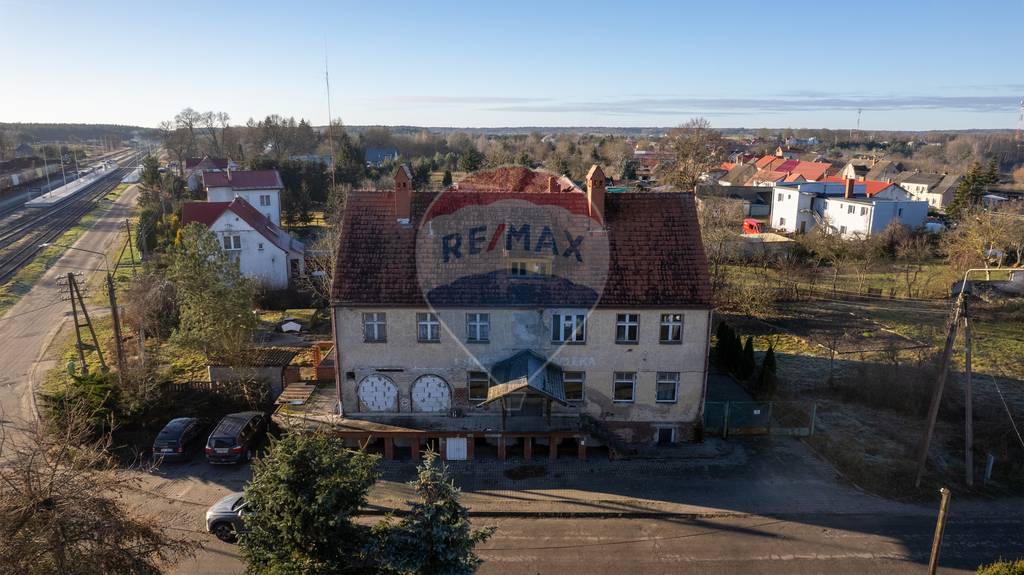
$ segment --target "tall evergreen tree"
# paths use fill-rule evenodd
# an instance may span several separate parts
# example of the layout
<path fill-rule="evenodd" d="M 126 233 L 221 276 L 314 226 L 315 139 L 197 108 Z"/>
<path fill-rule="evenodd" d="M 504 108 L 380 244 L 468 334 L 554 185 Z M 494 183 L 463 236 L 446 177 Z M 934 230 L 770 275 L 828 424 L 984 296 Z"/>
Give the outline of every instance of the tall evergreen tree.
<path fill-rule="evenodd" d="M 946 208 L 946 214 L 956 220 L 964 210 L 978 202 L 984 191 L 983 175 L 981 171 L 979 162 L 976 161 L 965 176 L 959 181 L 956 190 L 950 203 Z"/>
<path fill-rule="evenodd" d="M 367 535 L 352 520 L 366 503 L 369 490 L 379 477 L 375 457 L 348 450 L 341 439 L 325 434 L 291 433 L 272 443 L 270 456 L 254 460 L 253 481 L 246 486 L 244 497 L 250 507 L 259 511 L 245 517 L 246 525 L 254 531 L 242 537 L 240 544 L 241 558 L 248 566 L 247 573 L 258 575 L 294 575 L 369 572 L 362 557 Z"/>
<path fill-rule="evenodd" d="M 453 180 L 451 172 L 449 169 L 445 169 L 442 181 L 442 187 L 446 188 L 452 184 Z"/>
<path fill-rule="evenodd" d="M 390 514 L 373 529 L 369 551 L 382 567 L 394 573 L 423 575 L 471 575 L 481 561 L 472 551 L 478 543 L 485 542 L 498 528 L 493 525 L 470 531 L 467 508 L 459 503 L 460 488 L 455 487 L 437 461 L 437 453 L 427 452 L 419 471 L 419 479 L 410 483 L 422 500 L 413 504 L 409 514 L 396 524 L 392 523 Z"/>
<path fill-rule="evenodd" d="M 985 171 L 981 176 L 981 182 L 982 186 L 998 185 L 1000 180 L 999 162 L 994 155 L 990 160 Z"/>
<path fill-rule="evenodd" d="M 482 158 L 480 153 L 476 150 L 475 146 L 470 145 L 462 156 L 459 162 L 460 167 L 464 172 L 469 173 L 473 172 L 479 169 L 482 164 Z"/>
<path fill-rule="evenodd" d="M 252 312 L 252 298 L 237 261 L 221 248 L 217 235 L 198 222 L 194 222 L 183 228 L 178 244 L 172 252 L 173 262 L 167 273 L 167 279 L 176 287 L 180 318 L 179 326 L 172 335 L 172 341 L 186 348 L 204 352 L 208 355 L 234 352 L 248 342 L 248 337 L 255 325 L 255 319 Z"/>

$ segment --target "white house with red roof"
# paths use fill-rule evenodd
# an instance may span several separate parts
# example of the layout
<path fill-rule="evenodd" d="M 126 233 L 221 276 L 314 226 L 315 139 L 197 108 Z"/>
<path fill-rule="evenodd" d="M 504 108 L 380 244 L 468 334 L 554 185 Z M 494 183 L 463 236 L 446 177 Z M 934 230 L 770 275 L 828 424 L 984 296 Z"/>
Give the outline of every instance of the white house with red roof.
<path fill-rule="evenodd" d="M 268 290 L 287 289 L 291 280 L 305 274 L 304 258 L 305 246 L 293 238 L 242 197 L 235 197 L 231 202 L 188 202 L 183 205 L 182 226 L 195 222 L 201 223 L 216 233 L 223 248 L 239 262 L 242 273 L 248 277 L 259 280 Z"/>
<path fill-rule="evenodd" d="M 908 192 L 899 186 L 885 182 L 873 182 L 848 179 L 830 178 L 825 182 L 808 182 L 778 185 L 774 190 L 771 217 L 771 227 L 788 232 L 805 233 L 817 226 L 827 226 L 830 232 L 847 239 L 857 236 L 865 237 L 883 230 L 894 221 L 913 228 L 923 225 L 927 216 L 928 202 L 913 200 Z"/>
<path fill-rule="evenodd" d="M 207 199 L 211 202 L 231 202 L 238 196 L 244 200 L 279 227 L 281 223 L 281 200 L 280 196 L 284 186 L 278 170 L 237 171 L 229 169 L 222 172 L 204 172 L 202 180 L 207 190 Z"/>

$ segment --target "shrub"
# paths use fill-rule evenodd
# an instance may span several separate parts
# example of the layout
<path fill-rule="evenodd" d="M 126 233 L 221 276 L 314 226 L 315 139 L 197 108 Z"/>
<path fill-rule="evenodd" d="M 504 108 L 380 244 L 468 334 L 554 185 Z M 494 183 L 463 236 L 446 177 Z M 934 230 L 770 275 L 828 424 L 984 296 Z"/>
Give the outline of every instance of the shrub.
<path fill-rule="evenodd" d="M 1000 560 L 988 566 L 980 565 L 975 575 L 1024 575 L 1024 559 L 1020 559 L 1013 561 Z"/>

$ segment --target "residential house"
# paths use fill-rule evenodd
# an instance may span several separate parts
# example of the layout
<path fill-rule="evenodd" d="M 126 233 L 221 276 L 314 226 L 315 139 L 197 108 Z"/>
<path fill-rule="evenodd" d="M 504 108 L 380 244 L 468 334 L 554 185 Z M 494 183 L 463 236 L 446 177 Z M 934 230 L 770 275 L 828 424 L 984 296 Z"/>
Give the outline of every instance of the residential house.
<path fill-rule="evenodd" d="M 720 178 L 717 183 L 724 186 L 743 186 L 759 171 L 755 164 L 738 164 L 731 169 L 725 175 Z"/>
<path fill-rule="evenodd" d="M 17 147 L 13 150 L 12 155 L 15 158 L 25 158 L 34 157 L 37 155 L 37 151 L 33 148 L 27 144 L 23 143 Z"/>
<path fill-rule="evenodd" d="M 233 166 L 228 158 L 213 158 L 209 156 L 205 156 L 200 158 L 196 157 L 185 159 L 184 173 L 189 190 L 197 190 L 202 180 L 202 174 L 205 172 L 223 172 Z"/>
<path fill-rule="evenodd" d="M 276 170 L 237 171 L 229 169 L 222 172 L 204 172 L 202 178 L 203 184 L 207 190 L 207 199 L 211 202 L 230 202 L 236 197 L 240 197 L 257 209 L 277 226 L 281 227 L 281 194 L 284 188 L 280 173 Z"/>
<path fill-rule="evenodd" d="M 864 177 L 865 180 L 882 181 L 893 181 L 904 169 L 902 163 L 885 160 L 876 163 L 870 167 L 870 169 Z"/>
<path fill-rule="evenodd" d="M 231 202 L 185 202 L 182 212 L 182 225 L 185 226 L 193 222 L 200 222 L 216 233 L 223 248 L 237 260 L 244 275 L 259 280 L 268 290 L 288 289 L 290 281 L 305 274 L 304 245 L 290 236 L 263 213 L 242 197 L 235 197 Z"/>
<path fill-rule="evenodd" d="M 924 173 L 918 172 L 904 172 L 895 177 L 894 182 L 898 183 L 909 192 L 914 199 L 927 202 L 929 206 L 935 209 L 942 209 L 952 200 L 957 184 L 962 177 L 958 175 Z"/>
<path fill-rule="evenodd" d="M 337 433 L 349 439 L 383 438 L 386 459 L 407 448 L 416 459 L 423 444 L 436 445 L 444 458 L 469 459 L 484 449 L 503 459 L 514 448 L 527 459 L 540 448 L 552 458 L 566 451 L 585 458 L 586 448 L 605 442 L 646 443 L 692 441 L 701 423 L 713 302 L 692 193 L 606 193 L 604 173 L 595 165 L 586 176 L 586 192 L 566 179 L 521 167 L 504 167 L 470 176 L 443 192 L 394 191 L 349 193 L 343 224 L 331 302 L 337 365 Z"/>
<path fill-rule="evenodd" d="M 776 150 L 775 155 L 783 157 L 787 159 L 796 159 L 805 152 L 804 148 L 792 146 L 779 146 Z"/>
<path fill-rule="evenodd" d="M 367 148 L 365 155 L 365 160 L 368 166 L 381 167 L 384 163 L 397 160 L 398 156 L 398 152 L 397 149 L 391 148 Z"/>
<path fill-rule="evenodd" d="M 867 195 L 865 184 L 847 178 L 843 182 L 810 182 L 777 185 L 773 199 L 770 226 L 783 231 L 805 233 L 816 226 L 827 226 L 831 232 L 847 238 L 857 235 L 866 236 L 883 230 L 894 220 L 913 228 L 923 225 L 927 216 L 927 202 L 911 200 L 907 193 L 898 186 L 884 183 L 885 187 L 876 191 L 872 196 Z"/>

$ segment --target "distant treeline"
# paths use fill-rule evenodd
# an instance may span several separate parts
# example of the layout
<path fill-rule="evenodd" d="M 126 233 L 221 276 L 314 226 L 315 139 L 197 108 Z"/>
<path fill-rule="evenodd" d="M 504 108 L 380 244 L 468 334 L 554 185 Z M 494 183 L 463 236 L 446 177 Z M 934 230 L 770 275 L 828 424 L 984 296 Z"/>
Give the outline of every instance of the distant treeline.
<path fill-rule="evenodd" d="M 7 131 L 16 137 L 20 143 L 48 142 L 55 141 L 67 142 L 75 139 L 83 142 L 95 139 L 101 139 L 109 135 L 119 136 L 125 142 L 139 136 L 144 137 L 150 137 L 154 129 L 138 126 L 92 124 L 47 123 L 0 123 L 0 131 Z"/>

